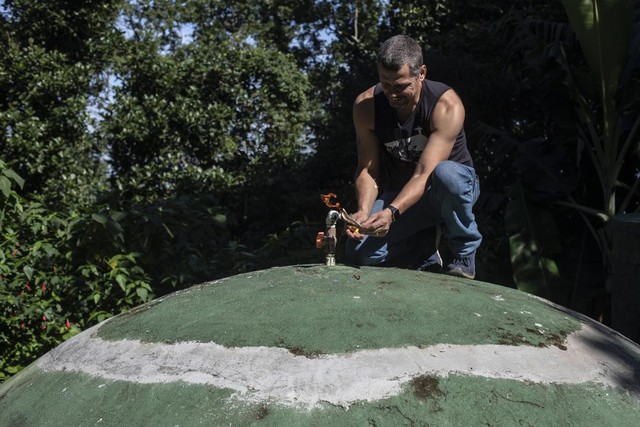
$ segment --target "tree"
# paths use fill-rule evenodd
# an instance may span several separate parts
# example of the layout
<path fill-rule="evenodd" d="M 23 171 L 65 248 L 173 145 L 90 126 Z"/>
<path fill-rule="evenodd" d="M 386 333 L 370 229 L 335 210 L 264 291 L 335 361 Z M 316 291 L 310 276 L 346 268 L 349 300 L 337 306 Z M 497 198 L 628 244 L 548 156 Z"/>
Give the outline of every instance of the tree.
<path fill-rule="evenodd" d="M 219 28 L 201 28 L 197 22 L 182 22 L 177 25 L 193 27 L 193 41 L 168 43 L 152 26 L 139 24 L 146 19 L 142 9 L 134 9 L 127 18 L 133 35 L 123 44 L 114 73 L 118 83 L 114 89 L 114 101 L 106 108 L 100 136 L 108 143 L 113 182 L 126 198 L 139 201 L 186 193 L 212 192 L 222 196 L 252 182 L 269 183 L 283 170 L 282 165 L 295 158 L 304 142 L 304 125 L 310 114 L 307 98 L 308 82 L 291 57 L 276 50 L 253 45 L 248 34 L 231 34 L 221 39 Z"/>
<path fill-rule="evenodd" d="M 39 2 L 12 0 L 6 2 L 0 19 L 2 51 L 0 65 L 0 125 L 3 130 L 0 139 L 0 156 L 10 161 L 12 167 L 26 179 L 26 190 L 44 195 L 47 203 L 62 206 L 90 203 L 97 189 L 104 188 L 105 170 L 100 161 L 101 150 L 90 130 L 95 125 L 89 109 L 93 99 L 101 92 L 102 84 L 101 74 L 107 62 L 108 42 L 114 39 L 112 33 L 119 2 L 63 1 Z"/>

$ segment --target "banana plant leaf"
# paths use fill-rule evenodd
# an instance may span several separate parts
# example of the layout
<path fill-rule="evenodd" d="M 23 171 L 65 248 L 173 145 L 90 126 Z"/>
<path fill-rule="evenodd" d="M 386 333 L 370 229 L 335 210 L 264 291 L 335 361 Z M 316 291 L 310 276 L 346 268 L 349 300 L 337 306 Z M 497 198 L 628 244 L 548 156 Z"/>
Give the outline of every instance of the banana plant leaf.
<path fill-rule="evenodd" d="M 561 0 L 571 24 L 580 42 L 585 57 L 597 79 L 601 89 L 601 95 L 605 110 L 604 124 L 606 129 L 611 128 L 614 122 L 614 115 L 613 100 L 618 88 L 618 82 L 626 60 L 630 44 L 633 25 L 634 9 L 633 0 Z"/>

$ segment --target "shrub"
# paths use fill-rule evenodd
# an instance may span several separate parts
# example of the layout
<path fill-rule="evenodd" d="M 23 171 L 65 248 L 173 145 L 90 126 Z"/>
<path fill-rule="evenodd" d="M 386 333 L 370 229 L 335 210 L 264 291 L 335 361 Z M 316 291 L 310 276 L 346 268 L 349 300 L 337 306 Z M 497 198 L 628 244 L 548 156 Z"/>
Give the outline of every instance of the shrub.
<path fill-rule="evenodd" d="M 0 239 L 3 243 L 0 253 L 0 381 L 15 373 L 42 354 L 83 329 L 112 315 L 153 298 L 148 276 L 137 262 L 138 255 L 134 253 L 107 253 L 95 248 L 101 244 L 105 232 L 95 225 L 95 214 L 62 213 L 52 212 L 37 198 L 27 199 L 15 191 L 23 186 L 23 180 L 0 160 Z M 118 249 L 110 245 L 109 250 Z"/>

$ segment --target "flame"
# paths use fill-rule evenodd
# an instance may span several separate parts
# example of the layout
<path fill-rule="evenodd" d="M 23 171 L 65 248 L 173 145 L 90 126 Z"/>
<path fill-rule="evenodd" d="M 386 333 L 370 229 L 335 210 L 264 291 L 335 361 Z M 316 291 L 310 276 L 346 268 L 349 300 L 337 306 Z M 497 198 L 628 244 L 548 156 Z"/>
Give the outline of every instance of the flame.
<path fill-rule="evenodd" d="M 321 194 L 320 197 L 321 200 L 327 207 L 332 208 L 341 209 L 341 207 L 340 203 L 336 201 L 334 202 L 331 201 L 332 198 L 336 200 L 337 196 L 335 193 L 329 193 L 327 194 Z"/>

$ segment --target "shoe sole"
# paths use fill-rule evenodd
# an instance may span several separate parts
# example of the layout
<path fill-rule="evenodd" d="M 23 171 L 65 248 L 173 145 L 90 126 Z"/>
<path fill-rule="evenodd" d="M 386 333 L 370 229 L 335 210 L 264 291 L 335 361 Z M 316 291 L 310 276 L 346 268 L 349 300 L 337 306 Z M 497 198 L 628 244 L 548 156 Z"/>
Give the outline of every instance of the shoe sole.
<path fill-rule="evenodd" d="M 475 274 L 473 274 L 465 273 L 458 269 L 454 270 L 445 271 L 444 274 L 452 276 L 469 279 L 473 279 L 475 278 Z"/>

